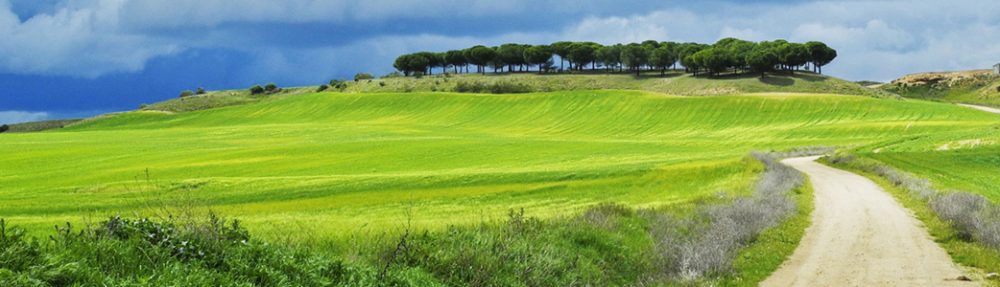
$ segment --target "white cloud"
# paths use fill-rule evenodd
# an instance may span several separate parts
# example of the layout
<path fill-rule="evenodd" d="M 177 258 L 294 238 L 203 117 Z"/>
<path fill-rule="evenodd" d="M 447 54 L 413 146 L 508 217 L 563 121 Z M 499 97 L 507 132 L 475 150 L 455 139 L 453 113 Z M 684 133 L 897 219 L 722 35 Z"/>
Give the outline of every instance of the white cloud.
<path fill-rule="evenodd" d="M 991 0 L 837 1 L 815 1 L 792 3 L 706 3 L 704 9 L 676 7 L 630 15 L 626 11 L 616 16 L 584 17 L 564 27 L 556 27 L 545 32 L 523 32 L 514 31 L 488 36 L 445 36 L 432 31 L 409 35 L 374 35 L 346 44 L 325 47 L 285 45 L 245 45 L 247 36 L 215 29 L 229 23 L 298 23 L 311 22 L 339 24 L 391 23 L 401 17 L 409 19 L 400 25 L 416 25 L 423 19 L 450 19 L 458 17 L 492 17 L 500 21 L 514 21 L 528 17 L 544 17 L 562 10 L 577 11 L 590 4 L 609 6 L 601 1 L 454 0 L 395 1 L 303 0 L 274 1 L 266 0 L 65 0 L 50 13 L 36 15 L 23 21 L 11 12 L 8 0 L 0 0 L 0 59 L 0 71 L 9 73 L 67 75 L 93 77 L 109 73 L 141 70 L 150 59 L 179 52 L 187 48 L 218 48 L 237 49 L 258 57 L 242 72 L 248 77 L 264 74 L 277 80 L 304 82 L 303 78 L 328 78 L 334 75 L 349 75 L 356 71 L 387 72 L 395 55 L 418 50 L 443 50 L 479 44 L 498 44 L 504 42 L 544 43 L 560 40 L 581 40 L 605 43 L 636 42 L 649 39 L 679 41 L 713 42 L 723 37 L 736 37 L 754 40 L 784 38 L 795 41 L 821 40 L 840 50 L 840 57 L 824 71 L 852 79 L 888 80 L 905 73 L 929 70 L 983 68 L 1000 60 L 1000 21 L 994 11 L 1000 11 L 1000 1 Z M 172 29 L 182 29 L 185 33 L 171 34 Z"/>
<path fill-rule="evenodd" d="M 44 112 L 37 112 L 15 111 L 0 111 L 0 124 L 9 124 L 25 122 L 45 120 L 49 118 L 49 114 Z"/>
<path fill-rule="evenodd" d="M 528 1 L 458 0 L 427 0 L 419 1 L 373 0 L 358 1 L 354 0 L 285 0 L 281 1 L 263 0 L 143 0 L 141 1 L 126 1 L 122 7 L 123 22 L 133 27 L 157 28 L 188 27 L 210 27 L 225 23 L 242 22 L 269 22 L 292 23 L 315 22 L 343 22 L 355 20 L 368 21 L 393 20 L 400 17 L 423 18 L 435 18 L 465 16 L 488 16 L 503 15 L 520 12 L 532 2 Z"/>
<path fill-rule="evenodd" d="M 824 72 L 852 79 L 890 80 L 903 74 L 932 70 L 948 70 L 986 68 L 1000 60 L 1000 20 L 994 11 L 1000 11 L 1000 1 L 984 0 L 969 0 L 947 1 L 918 0 L 914 1 L 821 1 L 790 4 L 732 4 L 708 11 L 665 10 L 624 17 L 588 18 L 570 27 L 558 37 L 606 42 L 640 41 L 647 38 L 678 41 L 693 41 L 709 43 L 724 37 L 735 37 L 753 40 L 761 40 L 782 38 L 797 41 L 817 40 L 826 42 L 839 50 L 840 57 Z"/>
<path fill-rule="evenodd" d="M 51 14 L 40 14 L 21 22 L 11 10 L 8 1 L 0 0 L 0 36 L 4 39 L 0 44 L 0 71 L 19 74 L 67 75 L 89 77 L 94 77 L 108 73 L 138 71 L 142 69 L 148 60 L 156 56 L 167 55 L 177 52 L 180 48 L 176 45 L 144 35 L 121 33 L 118 28 L 118 11 L 124 0 L 101 0 L 91 7 L 83 9 L 73 9 L 65 7 Z"/>

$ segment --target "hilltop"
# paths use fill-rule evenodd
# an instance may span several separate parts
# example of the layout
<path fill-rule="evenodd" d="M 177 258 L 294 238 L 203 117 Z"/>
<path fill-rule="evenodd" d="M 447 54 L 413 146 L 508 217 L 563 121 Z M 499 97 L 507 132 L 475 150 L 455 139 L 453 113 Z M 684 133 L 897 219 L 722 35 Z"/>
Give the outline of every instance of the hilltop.
<path fill-rule="evenodd" d="M 637 77 L 628 73 L 609 74 L 587 73 L 561 74 L 512 73 L 500 74 L 443 74 L 418 77 L 385 77 L 377 79 L 354 81 L 336 81 L 336 85 L 330 85 L 327 91 L 351 93 L 390 93 L 445 92 L 511 94 L 517 93 L 592 90 L 633 90 L 683 96 L 708 96 L 773 93 L 839 94 L 878 97 L 897 97 L 891 93 L 866 87 L 834 77 L 801 71 L 793 75 L 786 74 L 770 75 L 764 78 L 748 75 L 710 78 L 685 74 L 679 71 L 674 71 L 662 76 L 657 72 L 650 72 Z M 139 110 L 171 112 L 184 112 L 253 103 L 268 99 L 308 93 L 319 90 L 320 86 L 285 88 L 273 95 L 252 95 L 246 90 L 215 91 L 200 95 L 178 98 L 143 106 Z"/>
<path fill-rule="evenodd" d="M 996 76 L 991 70 L 970 70 L 966 71 L 939 72 L 917 73 L 904 76 L 889 83 L 878 87 L 881 90 L 897 94 L 903 97 L 948 102 L 986 105 L 991 106 L 1000 106 L 1000 77 Z"/>
<path fill-rule="evenodd" d="M 755 93 L 815 93 L 884 96 L 888 94 L 833 77 L 800 71 L 795 74 L 771 74 L 763 78 L 753 75 L 711 77 L 695 76 L 675 71 L 660 77 L 659 72 L 643 74 L 639 77 L 629 74 L 549 74 L 541 75 L 530 73 L 491 75 L 442 75 L 418 78 L 414 77 L 401 77 L 357 82 L 348 86 L 344 91 L 355 92 L 396 92 L 419 91 L 455 91 L 461 84 L 486 85 L 501 84 L 516 85 L 522 92 L 544 92 L 568 90 L 594 90 L 609 89 L 649 91 L 673 95 L 696 96 L 729 95 Z"/>

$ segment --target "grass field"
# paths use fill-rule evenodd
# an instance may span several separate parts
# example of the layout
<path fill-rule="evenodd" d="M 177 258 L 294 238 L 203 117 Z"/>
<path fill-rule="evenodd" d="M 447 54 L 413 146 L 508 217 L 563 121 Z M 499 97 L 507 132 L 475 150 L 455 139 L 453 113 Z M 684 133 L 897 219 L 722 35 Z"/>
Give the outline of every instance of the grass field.
<path fill-rule="evenodd" d="M 857 151 L 859 155 L 875 159 L 930 180 L 940 189 L 967 191 L 983 195 L 996 202 L 1000 202 L 1000 188 L 997 184 L 1000 180 L 1000 123 L 981 129 L 937 134 L 921 137 L 903 138 L 869 146 L 860 147 Z M 1000 119 L 1000 115 L 992 115 L 996 119 Z"/>
<path fill-rule="evenodd" d="M 526 208 L 528 215 L 546 217 L 569 214 L 601 202 L 614 202 L 636 207 L 680 204 L 724 194 L 745 194 L 758 171 L 745 161 L 748 151 L 819 145 L 849 145 L 870 146 L 901 141 L 936 143 L 972 134 L 997 133 L 998 116 L 945 104 L 837 95 L 784 95 L 708 97 L 679 97 L 647 92 L 606 90 L 500 95 L 437 93 L 322 93 L 264 99 L 255 103 L 178 114 L 152 111 L 131 112 L 88 121 L 58 131 L 0 135 L 0 148 L 8 153 L 0 166 L 0 217 L 38 231 L 65 221 L 79 222 L 113 213 L 151 212 L 165 206 L 204 206 L 245 221 L 252 231 L 280 237 L 296 230 L 295 236 L 336 237 L 360 233 L 375 233 L 400 226 L 409 219 L 419 227 L 440 228 L 450 224 L 470 224 L 503 217 L 510 208 Z"/>
<path fill-rule="evenodd" d="M 722 76 L 710 79 L 701 76 L 697 77 L 678 71 L 671 71 L 662 76 L 657 72 L 645 72 L 638 77 L 629 73 L 607 74 L 602 72 L 592 73 L 585 71 L 577 74 L 553 74 L 539 75 L 532 73 L 498 74 L 481 75 L 475 74 L 425 76 L 419 79 L 412 77 L 401 77 L 348 82 L 345 91 L 354 92 L 408 92 L 453 91 L 458 84 L 463 83 L 491 84 L 502 83 L 514 83 L 534 92 L 543 92 L 573 90 L 598 90 L 602 89 L 639 90 L 676 95 L 734 95 L 750 93 L 810 93 L 860 95 L 880 97 L 895 97 L 895 95 L 876 89 L 871 89 L 840 79 L 807 72 L 800 72 L 794 75 L 784 74 L 771 74 L 764 78 L 754 75 Z"/>

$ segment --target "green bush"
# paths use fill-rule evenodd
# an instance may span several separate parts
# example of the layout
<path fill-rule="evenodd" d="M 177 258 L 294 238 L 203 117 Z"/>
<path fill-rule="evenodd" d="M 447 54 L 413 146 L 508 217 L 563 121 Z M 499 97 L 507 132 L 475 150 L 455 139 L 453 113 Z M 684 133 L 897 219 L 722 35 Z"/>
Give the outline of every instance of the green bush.
<path fill-rule="evenodd" d="M 6 124 L 2 124 L 4 125 L 0 125 L 0 133 L 2 133 L 6 132 L 11 128 Z"/>
<path fill-rule="evenodd" d="M 328 85 L 324 84 L 318 87 L 316 91 L 319 92 L 321 92 L 326 90 L 330 87 Z"/>
<path fill-rule="evenodd" d="M 280 91 L 280 89 L 277 85 L 273 83 L 268 83 L 264 88 L 265 92 L 270 93 L 275 93 L 279 91 Z"/>
<path fill-rule="evenodd" d="M 201 95 L 206 93 L 205 89 L 201 87 L 197 88 L 195 93 L 198 95 Z"/>
<path fill-rule="evenodd" d="M 329 85 L 331 87 L 341 91 L 345 90 L 347 87 L 347 81 L 343 81 L 334 79 L 335 80 L 330 80 Z"/>
<path fill-rule="evenodd" d="M 114 217 L 91 228 L 75 230 L 68 225 L 56 228 L 56 233 L 43 243 L 26 235 L 23 229 L 8 226 L 0 219 L 0 286 L 431 286 L 436 285 L 426 274 L 412 270 L 380 274 L 375 267 L 355 264 L 302 250 L 267 244 L 250 239 L 248 233 L 235 221 L 229 223 L 213 217 L 203 222 L 185 222 L 174 219 L 155 221 L 144 219 L 134 220 Z"/>
<path fill-rule="evenodd" d="M 500 81 L 492 83 L 470 82 L 461 81 L 456 84 L 454 90 L 455 92 L 470 93 L 491 93 L 495 94 L 516 93 L 528 93 L 534 91 L 529 85 L 504 81 Z"/>
<path fill-rule="evenodd" d="M 265 92 L 265 89 L 259 85 L 255 85 L 250 88 L 249 87 L 249 92 L 253 95 L 261 94 Z"/>
<path fill-rule="evenodd" d="M 187 90 L 185 90 L 181 92 L 179 96 L 180 97 L 182 98 L 191 96 L 195 94 L 193 91 Z"/>
<path fill-rule="evenodd" d="M 357 82 L 357 81 L 373 79 L 375 77 L 370 74 L 366 73 L 356 73 L 358 74 L 354 75 L 354 81 Z"/>

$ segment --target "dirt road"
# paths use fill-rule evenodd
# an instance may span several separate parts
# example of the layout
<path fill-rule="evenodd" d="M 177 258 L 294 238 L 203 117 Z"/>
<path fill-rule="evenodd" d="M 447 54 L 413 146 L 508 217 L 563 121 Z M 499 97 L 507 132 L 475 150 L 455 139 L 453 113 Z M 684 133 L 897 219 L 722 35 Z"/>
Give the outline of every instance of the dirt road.
<path fill-rule="evenodd" d="M 784 163 L 801 171 L 808 175 L 815 189 L 815 209 L 812 215 L 812 222 L 799 246 L 782 267 L 763 282 L 760 286 L 977 286 L 973 283 L 954 280 L 963 274 L 943 249 L 935 243 L 917 219 L 876 184 L 864 177 L 814 162 L 817 157 L 786 159 Z"/>
<path fill-rule="evenodd" d="M 967 107 L 993 113 L 1000 114 L 1000 109 L 989 107 L 977 105 L 965 104 L 958 104 L 961 106 Z"/>

